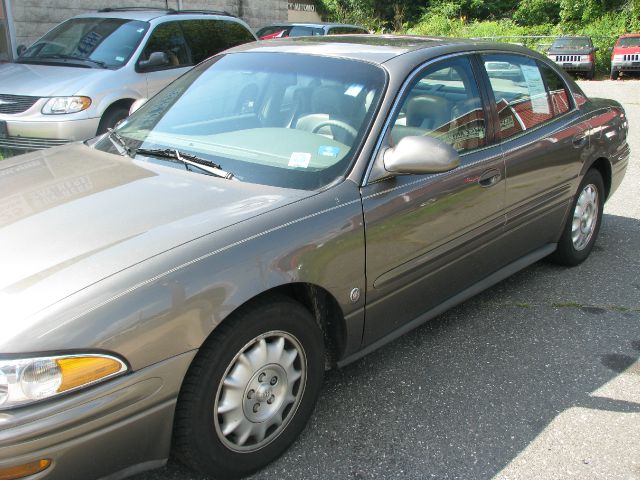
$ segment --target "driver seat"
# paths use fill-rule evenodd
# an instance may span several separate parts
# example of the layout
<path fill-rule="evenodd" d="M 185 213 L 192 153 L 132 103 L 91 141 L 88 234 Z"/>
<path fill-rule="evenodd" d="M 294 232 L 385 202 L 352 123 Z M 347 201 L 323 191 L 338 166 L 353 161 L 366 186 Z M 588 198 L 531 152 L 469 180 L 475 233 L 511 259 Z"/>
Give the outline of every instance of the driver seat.
<path fill-rule="evenodd" d="M 329 120 L 336 120 L 351 125 L 341 114 L 341 108 L 344 102 L 344 96 L 340 87 L 321 86 L 314 89 L 311 94 L 310 105 L 310 113 L 300 117 L 297 121 L 295 127 L 297 129 L 312 132 L 320 125 Z M 329 125 L 321 127 L 315 132 L 333 139 L 344 144 L 349 145 L 353 138 L 342 128 Z"/>

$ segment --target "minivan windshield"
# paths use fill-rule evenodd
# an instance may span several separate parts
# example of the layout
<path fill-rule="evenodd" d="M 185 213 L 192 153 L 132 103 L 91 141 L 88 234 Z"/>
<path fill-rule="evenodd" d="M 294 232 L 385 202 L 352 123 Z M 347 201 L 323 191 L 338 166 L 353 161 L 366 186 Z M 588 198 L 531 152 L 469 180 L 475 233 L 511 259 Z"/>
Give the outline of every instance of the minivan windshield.
<path fill-rule="evenodd" d="M 117 132 L 127 145 L 128 151 L 169 149 L 196 156 L 219 166 L 241 181 L 298 189 L 318 189 L 343 176 L 350 167 L 368 129 L 385 85 L 386 75 L 380 67 L 365 62 L 300 54 L 246 52 L 215 57 L 194 68 L 151 99 L 117 128 Z M 95 143 L 95 148 L 116 153 L 118 149 L 110 136 Z M 186 169 L 183 164 L 139 154 L 136 158 Z"/>
<path fill-rule="evenodd" d="M 636 36 L 638 37 L 624 37 L 620 38 L 618 42 L 617 47 L 636 47 L 640 46 L 640 36 Z"/>
<path fill-rule="evenodd" d="M 30 47 L 16 60 L 20 63 L 34 63 L 45 64 L 52 63 L 78 67 L 99 68 L 119 68 L 125 64 L 139 45 L 149 26 L 148 22 L 114 18 L 90 18 L 83 17 L 71 19 L 59 25 L 37 41 Z"/>
<path fill-rule="evenodd" d="M 591 49 L 593 46 L 590 37 L 565 37 L 563 38 L 557 38 L 553 43 L 551 49 Z"/>

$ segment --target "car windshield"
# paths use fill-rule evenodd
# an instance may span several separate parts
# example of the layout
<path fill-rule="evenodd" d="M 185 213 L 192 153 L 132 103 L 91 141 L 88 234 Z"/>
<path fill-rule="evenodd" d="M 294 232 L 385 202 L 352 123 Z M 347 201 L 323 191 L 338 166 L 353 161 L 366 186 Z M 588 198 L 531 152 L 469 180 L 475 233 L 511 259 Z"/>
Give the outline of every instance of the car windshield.
<path fill-rule="evenodd" d="M 25 63 L 63 63 L 75 66 L 114 68 L 118 68 L 124 65 L 132 55 L 147 31 L 149 24 L 146 22 L 112 18 L 75 18 L 62 23 L 37 41 L 18 58 L 18 62 Z"/>
<path fill-rule="evenodd" d="M 640 46 L 640 36 L 636 37 L 624 37 L 619 39 L 617 46 L 620 47 L 633 47 Z"/>
<path fill-rule="evenodd" d="M 218 56 L 196 67 L 151 99 L 116 129 L 133 153 L 137 149 L 175 149 L 215 163 L 241 181 L 308 190 L 320 188 L 342 177 L 349 169 L 368 129 L 385 85 L 386 75 L 380 67 L 364 62 L 316 56 L 285 53 L 254 53 L 249 52 Z M 106 137 L 95 143 L 95 148 L 116 153 L 117 149 L 110 138 Z M 148 157 L 148 161 L 168 163 L 161 159 Z M 174 162 L 168 162 L 177 168 L 185 167 Z"/>
<path fill-rule="evenodd" d="M 553 42 L 552 49 L 588 49 L 592 48 L 592 44 L 591 40 L 587 37 L 575 37 L 573 38 L 558 38 Z"/>

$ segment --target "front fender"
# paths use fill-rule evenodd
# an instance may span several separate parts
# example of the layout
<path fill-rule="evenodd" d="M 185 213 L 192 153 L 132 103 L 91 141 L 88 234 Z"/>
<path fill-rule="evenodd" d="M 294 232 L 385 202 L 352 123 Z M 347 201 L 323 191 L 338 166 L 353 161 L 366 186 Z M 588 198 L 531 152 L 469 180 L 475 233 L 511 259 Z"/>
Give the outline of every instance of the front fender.
<path fill-rule="evenodd" d="M 321 286 L 335 297 L 347 318 L 358 318 L 363 315 L 365 294 L 355 303 L 350 300 L 349 292 L 356 287 L 365 292 L 365 265 L 364 230 L 359 192 L 356 184 L 346 181 L 326 191 L 195 240 L 119 273 L 79 292 L 40 313 L 26 336 L 17 340 L 23 351 L 46 351 L 100 349 L 116 352 L 125 358 L 135 370 L 179 354 L 199 348 L 216 327 L 243 304 L 262 293 L 282 285 L 302 282 Z M 354 320 L 346 328 L 362 329 L 362 322 Z"/>

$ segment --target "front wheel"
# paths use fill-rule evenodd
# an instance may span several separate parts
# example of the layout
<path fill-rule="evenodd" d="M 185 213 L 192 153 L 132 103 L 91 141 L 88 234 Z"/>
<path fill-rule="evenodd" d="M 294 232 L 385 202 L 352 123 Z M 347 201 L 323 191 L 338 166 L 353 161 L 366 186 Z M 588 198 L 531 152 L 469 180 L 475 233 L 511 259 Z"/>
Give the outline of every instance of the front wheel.
<path fill-rule="evenodd" d="M 557 263 L 570 266 L 578 265 L 588 257 L 596 240 L 601 224 L 604 202 L 604 183 L 601 175 L 596 169 L 591 169 L 586 174 L 580 186 L 576 197 L 572 205 L 572 210 L 566 223 L 556 251 L 551 258 Z"/>
<path fill-rule="evenodd" d="M 619 72 L 616 70 L 612 69 L 610 75 L 610 79 L 613 80 L 617 80 L 619 77 Z"/>
<path fill-rule="evenodd" d="M 189 370 L 178 400 L 174 434 L 174 448 L 178 458 L 195 470 L 215 478 L 238 478 L 252 473 L 280 456 L 299 435 L 312 412 L 320 390 L 324 371 L 324 350 L 323 335 L 314 318 L 302 305 L 285 297 L 278 297 L 260 301 L 244 309 L 218 328 L 201 349 Z"/>

